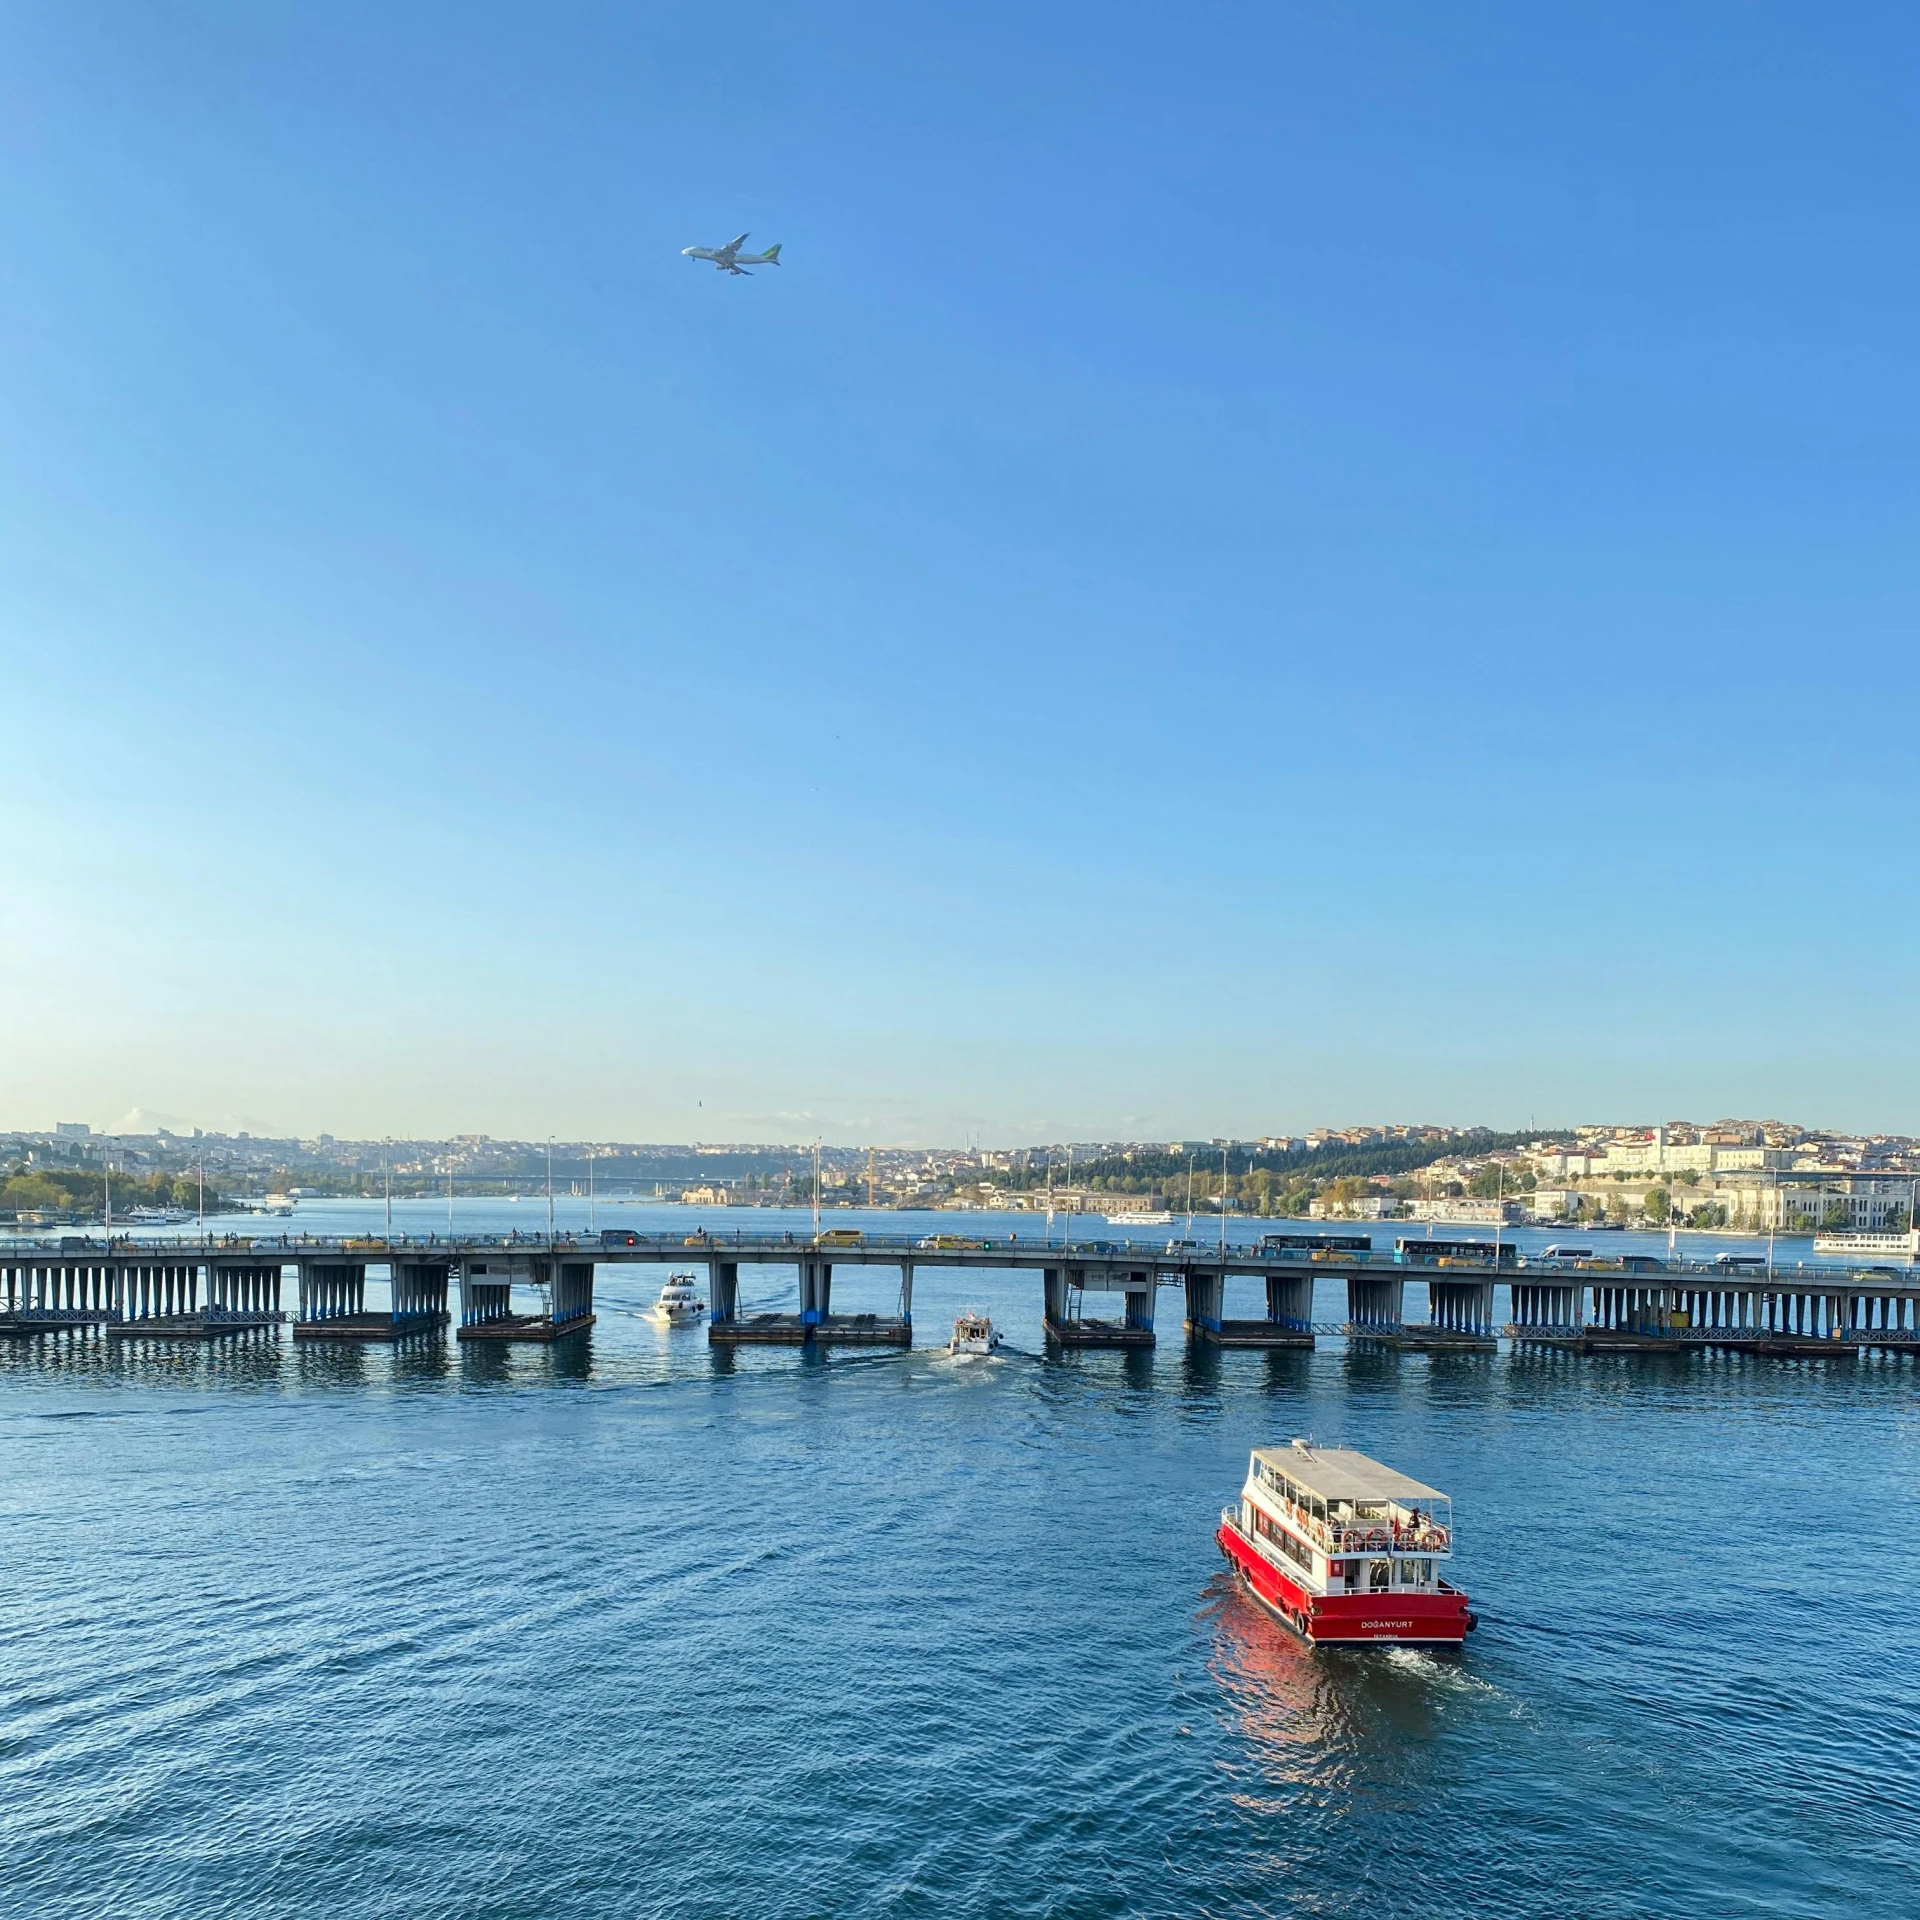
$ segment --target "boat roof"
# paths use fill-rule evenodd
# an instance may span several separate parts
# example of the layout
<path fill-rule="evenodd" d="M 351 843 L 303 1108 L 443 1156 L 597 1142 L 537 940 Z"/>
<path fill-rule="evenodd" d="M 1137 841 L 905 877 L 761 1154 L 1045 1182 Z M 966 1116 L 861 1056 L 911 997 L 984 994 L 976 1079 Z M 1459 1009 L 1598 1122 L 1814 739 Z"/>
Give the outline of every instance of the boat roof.
<path fill-rule="evenodd" d="M 1352 1449 L 1310 1446 L 1297 1442 L 1289 1446 L 1254 1449 L 1255 1459 L 1300 1487 L 1327 1499 L 1368 1500 L 1446 1500 L 1450 1497 Z"/>

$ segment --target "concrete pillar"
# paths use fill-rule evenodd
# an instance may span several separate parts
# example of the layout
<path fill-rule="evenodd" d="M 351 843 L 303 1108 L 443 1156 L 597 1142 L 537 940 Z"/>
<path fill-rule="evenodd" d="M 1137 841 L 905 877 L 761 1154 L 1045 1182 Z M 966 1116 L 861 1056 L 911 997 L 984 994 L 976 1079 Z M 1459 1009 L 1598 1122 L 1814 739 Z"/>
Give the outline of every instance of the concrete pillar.
<path fill-rule="evenodd" d="M 915 1269 L 913 1263 L 902 1261 L 900 1269 L 900 1319 L 910 1327 L 912 1320 L 912 1301 Z"/>
<path fill-rule="evenodd" d="M 1267 1320 L 1297 1331 L 1311 1331 L 1313 1279 L 1305 1276 L 1269 1275 L 1265 1279 Z"/>
<path fill-rule="evenodd" d="M 1185 1280 L 1187 1326 L 1219 1333 L 1224 1313 L 1225 1273 L 1189 1270 Z"/>
<path fill-rule="evenodd" d="M 364 1304 L 365 1268 L 363 1264 L 332 1262 L 302 1263 L 300 1271 L 302 1320 L 320 1321 L 362 1311 Z"/>
<path fill-rule="evenodd" d="M 803 1326 L 811 1327 L 823 1324 L 830 1314 L 831 1264 L 813 1257 L 803 1255 L 799 1263 L 800 1317 Z"/>
<path fill-rule="evenodd" d="M 1043 1297 L 1045 1318 L 1056 1324 L 1065 1324 L 1068 1318 L 1069 1290 L 1065 1268 L 1061 1267 L 1043 1268 Z"/>
<path fill-rule="evenodd" d="M 591 1314 L 593 1294 L 593 1265 L 589 1262 L 562 1261 L 555 1264 L 552 1286 L 553 1318 L 556 1327 Z"/>
<path fill-rule="evenodd" d="M 1152 1332 L 1154 1323 L 1157 1289 L 1154 1275 L 1150 1272 L 1128 1275 L 1129 1286 L 1123 1296 L 1125 1304 L 1124 1322 L 1127 1328 Z"/>
<path fill-rule="evenodd" d="M 709 1324 L 732 1322 L 738 1315 L 738 1262 L 715 1259 L 708 1262 Z"/>
<path fill-rule="evenodd" d="M 1352 1275 L 1348 1278 L 1348 1317 L 1351 1325 L 1367 1330 L 1400 1331 L 1404 1317 L 1404 1278 Z"/>

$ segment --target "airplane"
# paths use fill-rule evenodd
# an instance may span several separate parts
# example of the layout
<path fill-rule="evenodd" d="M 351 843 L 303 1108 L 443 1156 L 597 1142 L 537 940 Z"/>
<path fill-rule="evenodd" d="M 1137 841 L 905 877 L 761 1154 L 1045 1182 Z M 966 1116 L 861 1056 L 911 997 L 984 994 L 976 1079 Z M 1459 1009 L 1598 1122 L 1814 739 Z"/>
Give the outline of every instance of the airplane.
<path fill-rule="evenodd" d="M 714 263 L 718 271 L 746 277 L 746 266 L 779 265 L 780 243 L 776 243 L 762 253 L 742 255 L 739 251 L 749 236 L 745 232 L 719 249 L 694 246 L 682 250 L 685 256 Z"/>

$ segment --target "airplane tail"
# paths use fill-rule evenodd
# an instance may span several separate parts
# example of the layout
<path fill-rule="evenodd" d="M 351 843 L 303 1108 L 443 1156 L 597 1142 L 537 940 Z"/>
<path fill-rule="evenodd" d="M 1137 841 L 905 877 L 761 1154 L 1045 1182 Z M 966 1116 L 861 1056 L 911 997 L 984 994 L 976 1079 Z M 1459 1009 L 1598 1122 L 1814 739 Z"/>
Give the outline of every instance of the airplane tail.
<path fill-rule="evenodd" d="M 764 263 L 779 266 L 779 255 L 782 243 L 775 243 L 765 250 Z"/>

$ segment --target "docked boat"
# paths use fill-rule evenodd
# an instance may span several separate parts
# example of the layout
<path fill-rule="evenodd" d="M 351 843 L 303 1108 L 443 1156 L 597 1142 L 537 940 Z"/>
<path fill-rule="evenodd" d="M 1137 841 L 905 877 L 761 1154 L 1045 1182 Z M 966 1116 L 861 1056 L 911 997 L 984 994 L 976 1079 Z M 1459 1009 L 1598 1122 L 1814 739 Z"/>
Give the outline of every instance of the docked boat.
<path fill-rule="evenodd" d="M 1289 1446 L 1255 1449 L 1238 1504 L 1223 1511 L 1216 1539 L 1253 1597 L 1311 1644 L 1458 1645 L 1476 1623 L 1465 1593 L 1441 1576 L 1454 1547 L 1450 1498 L 1350 1448 L 1322 1448 L 1297 1438 Z"/>
<path fill-rule="evenodd" d="M 707 1311 L 707 1303 L 699 1296 L 695 1275 L 677 1272 L 670 1275 L 649 1312 L 655 1320 L 668 1325 L 683 1325 L 698 1320 Z"/>
<path fill-rule="evenodd" d="M 956 1318 L 948 1348 L 950 1357 L 991 1355 L 1002 1345 L 1002 1337 L 986 1313 L 976 1310 L 965 1310 Z"/>

